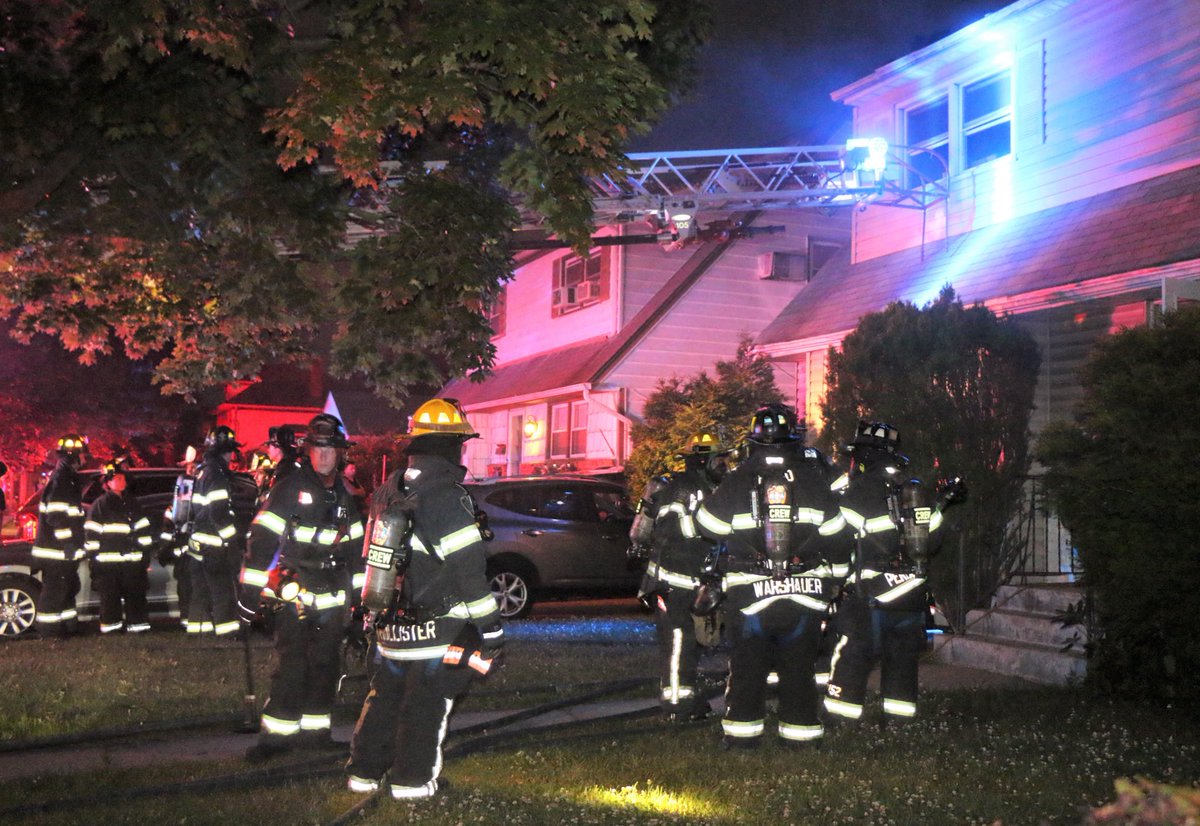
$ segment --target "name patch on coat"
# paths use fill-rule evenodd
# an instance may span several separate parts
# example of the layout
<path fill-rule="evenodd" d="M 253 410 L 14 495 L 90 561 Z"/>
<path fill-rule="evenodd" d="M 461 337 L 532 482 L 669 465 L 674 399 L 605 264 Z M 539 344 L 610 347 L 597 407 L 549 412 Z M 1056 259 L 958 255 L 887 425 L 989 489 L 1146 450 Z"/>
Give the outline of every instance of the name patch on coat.
<path fill-rule="evenodd" d="M 436 621 L 431 620 L 425 623 L 407 624 L 396 624 L 385 626 L 380 632 L 381 639 L 388 642 L 406 643 L 436 640 Z"/>
<path fill-rule="evenodd" d="M 757 599 L 766 596 L 772 596 L 797 594 L 821 596 L 824 592 L 824 581 L 817 577 L 790 577 L 780 580 L 766 580 L 755 582 L 751 585 Z"/>

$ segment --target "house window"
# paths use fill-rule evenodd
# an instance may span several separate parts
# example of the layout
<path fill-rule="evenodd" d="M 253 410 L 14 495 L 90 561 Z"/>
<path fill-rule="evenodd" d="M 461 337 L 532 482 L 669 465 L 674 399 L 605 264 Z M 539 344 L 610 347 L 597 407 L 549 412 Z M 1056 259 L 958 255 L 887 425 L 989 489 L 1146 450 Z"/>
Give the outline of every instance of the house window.
<path fill-rule="evenodd" d="M 551 409 L 550 458 L 559 458 L 582 457 L 586 455 L 587 449 L 588 406 L 586 400 L 553 405 Z"/>
<path fill-rule="evenodd" d="M 968 169 L 1010 153 L 1012 144 L 1011 131 L 1012 118 L 1011 95 L 1011 77 L 1008 72 L 962 87 L 963 168 Z"/>
<path fill-rule="evenodd" d="M 501 288 L 494 298 L 486 302 L 484 314 L 492 331 L 492 337 L 499 337 L 505 333 L 506 319 L 506 308 L 507 288 Z"/>
<path fill-rule="evenodd" d="M 949 94 L 903 111 L 904 137 L 903 142 L 908 146 L 909 184 L 915 186 L 946 177 L 947 172 L 954 174 L 1010 154 L 1012 147 L 1012 75 L 1006 71 L 968 84 L 956 85 Z"/>
<path fill-rule="evenodd" d="M 806 281 L 811 281 L 818 271 L 841 249 L 841 245 L 835 243 L 809 238 L 806 271 Z"/>
<path fill-rule="evenodd" d="M 945 177 L 949 158 L 949 112 L 948 99 L 944 97 L 931 103 L 907 111 L 905 120 L 910 172 L 910 185 L 919 185 L 924 182 L 939 180 Z"/>
<path fill-rule="evenodd" d="M 592 251 L 586 258 L 571 254 L 559 260 L 554 265 L 551 308 L 553 317 L 557 317 L 608 299 L 609 247 Z"/>

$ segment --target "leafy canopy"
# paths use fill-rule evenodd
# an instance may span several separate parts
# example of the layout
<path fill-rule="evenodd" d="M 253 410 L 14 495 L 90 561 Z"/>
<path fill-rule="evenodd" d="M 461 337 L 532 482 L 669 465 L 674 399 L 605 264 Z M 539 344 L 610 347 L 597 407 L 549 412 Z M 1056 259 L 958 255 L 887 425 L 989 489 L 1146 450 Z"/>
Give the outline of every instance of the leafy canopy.
<path fill-rule="evenodd" d="M 1121 693 L 1198 698 L 1200 694 L 1200 646 L 1195 635 L 1195 618 L 1200 609 L 1200 556 L 1196 551 L 1196 538 L 1200 533 L 1200 422 L 1196 415 L 1196 400 L 1200 398 L 1200 306 L 1165 314 L 1162 326 L 1130 329 L 1100 341 L 1082 372 L 1083 399 L 1077 404 L 1073 422 L 1053 422 L 1038 439 L 1035 455 L 1047 467 L 1046 488 L 1051 503 L 1071 532 L 1094 603 L 1100 636 L 1091 640 L 1094 652 L 1088 678 L 1107 690 Z"/>
<path fill-rule="evenodd" d="M 305 356 L 318 326 L 334 328 L 334 370 L 365 373 L 391 399 L 402 398 L 407 387 L 490 366 L 490 333 L 480 311 L 511 274 L 510 233 L 520 222 L 510 195 L 571 244 L 586 247 L 592 216 L 587 178 L 620 173 L 625 142 L 661 112 L 687 72 L 707 25 L 707 4 L 672 0 L 459 0 L 453 3 L 374 0 L 11 0 L 0 18 L 0 166 L 6 173 L 0 192 L 0 308 L 21 340 L 48 333 L 86 362 L 116 349 L 152 361 L 165 391 L 191 395 L 204 387 L 255 374 L 263 362 Z M 373 241 L 346 252 L 341 241 L 348 219 Z"/>
<path fill-rule="evenodd" d="M 989 597 L 1013 561 L 1021 539 L 1008 534 L 1007 523 L 1016 510 L 1029 464 L 1029 426 L 1040 359 L 1035 341 L 1012 320 L 999 318 L 983 306 L 965 307 L 948 285 L 935 301 L 921 309 L 908 302 L 895 302 L 882 311 L 864 316 L 839 351 L 830 351 L 826 397 L 822 407 L 826 423 L 821 442 L 832 451 L 852 438 L 859 418 L 886 422 L 898 428 L 912 474 L 932 486 L 937 479 L 960 474 L 971 492 L 966 504 L 947 513 L 961 531 L 967 577 L 961 606 L 957 597 L 957 573 L 947 552 L 942 564 L 931 567 L 935 595 L 954 609 L 974 607 Z"/>

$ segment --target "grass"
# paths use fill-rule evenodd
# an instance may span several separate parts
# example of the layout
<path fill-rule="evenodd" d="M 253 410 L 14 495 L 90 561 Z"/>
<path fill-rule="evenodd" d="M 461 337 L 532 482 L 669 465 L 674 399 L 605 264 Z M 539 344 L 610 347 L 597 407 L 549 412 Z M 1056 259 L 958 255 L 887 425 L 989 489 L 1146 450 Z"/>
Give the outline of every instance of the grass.
<path fill-rule="evenodd" d="M 1185 711 L 1106 700 L 1068 689 L 978 690 L 925 693 L 919 718 L 907 726 L 882 730 L 870 723 L 832 732 L 820 751 L 786 752 L 771 739 L 758 751 L 728 754 L 718 751 L 719 722 L 668 728 L 654 720 L 594 723 L 584 727 L 517 736 L 493 750 L 448 759 L 445 772 L 455 785 L 443 798 L 411 805 L 385 800 L 353 822 L 364 825 L 403 822 L 435 824 L 802 824 L 1079 824 L 1089 809 L 1114 799 L 1114 781 L 1135 776 L 1190 788 L 1200 780 L 1200 731 Z M 167 764 L 150 768 L 57 775 L 0 784 L 0 800 L 15 802 L 88 797 L 87 805 L 35 816 L 39 825 L 105 822 L 107 826 L 152 822 L 202 824 L 269 822 L 329 823 L 360 799 L 344 790 L 336 758 L 330 757 L 328 775 L 284 785 L 202 794 L 160 794 L 151 799 L 121 798 L 125 789 L 249 771 L 239 760 Z M 653 674 L 653 649 L 648 646 L 557 645 L 549 642 L 510 644 L 507 667 L 472 694 L 465 705 L 519 708 L 569 693 L 569 684 Z M 105 697 L 101 682 L 126 671 L 107 664 L 84 698 Z M 188 661 L 205 653 L 178 649 L 178 673 L 195 674 Z M 3 689 L 25 686 L 28 676 L 11 683 L 12 657 L 5 656 Z M 75 722 L 98 717 L 85 706 L 69 717 Z M 136 705 L 133 685 L 124 690 L 125 705 Z M 23 652 L 36 646 L 22 642 L 4 652 Z M 78 706 L 81 695 L 73 694 L 58 701 Z M 108 646 L 108 639 L 75 641 Z"/>
<path fill-rule="evenodd" d="M 243 650 L 239 644 L 217 643 L 210 637 L 189 637 L 181 632 L 161 630 L 144 635 L 81 636 L 62 640 L 21 640 L 0 646 L 0 697 L 4 697 L 4 714 L 0 716 L 0 741 L 15 741 L 225 714 L 238 715 L 246 689 Z M 547 642 L 522 642 L 508 647 L 504 667 L 464 701 L 463 708 L 474 711 L 492 708 L 519 708 L 562 697 L 563 687 L 592 682 L 654 675 L 654 647 L 645 645 L 558 645 Z M 365 667 L 360 661 L 348 660 L 339 719 L 355 717 L 366 690 Z M 260 705 L 268 693 L 273 652 L 269 638 L 256 633 L 251 644 L 254 684 Z"/>

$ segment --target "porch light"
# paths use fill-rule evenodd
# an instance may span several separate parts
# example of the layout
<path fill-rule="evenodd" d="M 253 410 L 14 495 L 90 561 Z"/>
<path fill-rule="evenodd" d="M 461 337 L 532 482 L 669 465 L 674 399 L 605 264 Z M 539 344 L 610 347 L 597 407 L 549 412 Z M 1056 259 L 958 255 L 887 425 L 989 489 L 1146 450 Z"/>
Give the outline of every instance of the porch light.
<path fill-rule="evenodd" d="M 537 419 L 532 415 L 528 416 L 523 426 L 523 433 L 526 439 L 533 439 L 538 435 L 539 429 L 539 424 Z"/>

